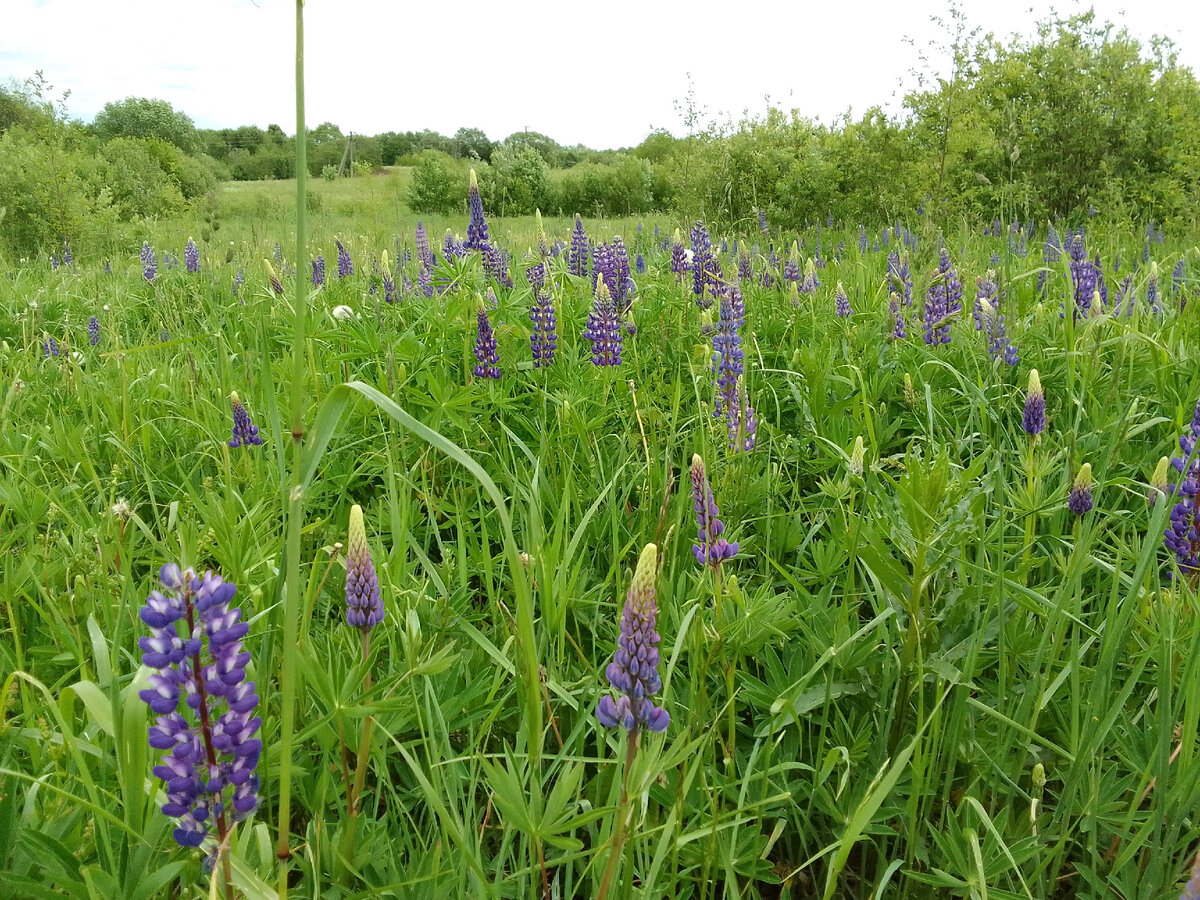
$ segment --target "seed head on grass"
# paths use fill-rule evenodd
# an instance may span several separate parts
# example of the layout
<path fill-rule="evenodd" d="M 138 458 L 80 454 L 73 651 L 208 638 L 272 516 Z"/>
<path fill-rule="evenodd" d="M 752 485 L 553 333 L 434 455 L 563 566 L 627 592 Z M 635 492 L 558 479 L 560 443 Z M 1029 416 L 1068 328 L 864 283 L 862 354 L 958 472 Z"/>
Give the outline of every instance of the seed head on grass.
<path fill-rule="evenodd" d="M 656 631 L 655 579 L 657 562 L 657 549 L 655 544 L 647 544 L 640 555 L 621 616 L 618 648 L 606 670 L 606 677 L 618 696 L 615 701 L 610 693 L 601 698 L 596 709 L 597 718 L 604 727 L 622 727 L 634 733 L 643 729 L 658 733 L 663 731 L 669 726 L 670 714 L 650 700 L 661 688 L 661 679 L 658 672 L 660 635 Z"/>

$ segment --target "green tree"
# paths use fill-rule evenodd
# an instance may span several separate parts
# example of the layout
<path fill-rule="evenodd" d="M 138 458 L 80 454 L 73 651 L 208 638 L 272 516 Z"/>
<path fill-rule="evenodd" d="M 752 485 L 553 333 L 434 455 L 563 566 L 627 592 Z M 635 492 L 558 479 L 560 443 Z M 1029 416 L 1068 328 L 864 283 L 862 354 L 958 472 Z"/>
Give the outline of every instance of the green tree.
<path fill-rule="evenodd" d="M 146 139 L 154 138 L 167 142 L 187 152 L 195 152 L 198 148 L 198 137 L 193 121 L 185 114 L 174 109 L 168 101 L 153 99 L 129 97 L 122 101 L 109 102 L 96 116 L 92 127 L 105 140 L 121 137 Z"/>
<path fill-rule="evenodd" d="M 467 189 L 465 173 L 461 172 L 449 155 L 436 151 L 424 151 L 412 171 L 407 201 L 408 206 L 416 213 L 448 213 L 460 208 Z"/>
<path fill-rule="evenodd" d="M 489 162 L 495 145 L 482 130 L 475 128 L 460 128 L 453 137 L 454 155 L 460 158 L 473 158 Z"/>

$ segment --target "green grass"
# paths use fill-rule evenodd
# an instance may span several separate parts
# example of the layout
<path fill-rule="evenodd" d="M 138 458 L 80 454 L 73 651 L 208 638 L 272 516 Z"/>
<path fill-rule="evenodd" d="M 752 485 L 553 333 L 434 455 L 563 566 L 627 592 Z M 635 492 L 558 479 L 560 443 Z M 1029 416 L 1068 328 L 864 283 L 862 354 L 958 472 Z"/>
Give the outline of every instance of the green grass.
<path fill-rule="evenodd" d="M 825 231 L 822 245 L 850 247 L 795 308 L 782 290 L 746 283 L 746 384 L 761 423 L 754 451 L 730 454 L 712 407 L 711 349 L 688 283 L 677 284 L 647 222 L 587 222 L 594 238 L 622 232 L 632 252 L 648 255 L 620 368 L 594 368 L 582 337 L 591 284 L 553 266 L 560 356 L 549 370 L 531 369 L 525 251 L 534 244 L 532 219 L 491 221 L 493 238 L 512 251 L 514 282 L 492 314 L 505 377 L 489 384 L 473 378 L 476 296 L 485 286 L 477 263 L 440 271 L 456 290 L 388 305 L 368 291 L 372 258 L 413 241 L 402 173 L 313 185 L 310 255 L 324 253 L 331 279 L 314 297 L 304 365 L 310 449 L 301 560 L 304 610 L 296 647 L 282 643 L 281 577 L 288 471 L 291 305 L 270 293 L 262 261 L 293 236 L 294 184 L 229 185 L 220 195 L 221 226 L 204 241 L 198 220 L 153 225 L 153 244 L 180 254 L 189 233 L 201 240 L 201 274 L 172 269 L 146 284 L 134 245 L 105 274 L 102 259 L 80 259 L 73 271 L 28 264 L 1 277 L 0 672 L 0 868 L 7 897 L 208 896 L 200 855 L 174 845 L 146 738 L 137 611 L 166 560 L 215 568 L 238 585 L 261 702 L 263 807 L 233 838 L 234 876 L 247 897 L 274 896 L 281 660 L 293 653 L 301 671 L 292 772 L 292 892 L 305 897 L 541 896 L 594 897 L 615 826 L 625 740 L 594 719 L 632 567 L 643 544 L 657 542 L 666 735 L 645 735 L 630 775 L 631 821 L 614 897 L 1174 897 L 1196 839 L 1199 634 L 1194 586 L 1172 580 L 1162 537 L 1167 508 L 1146 505 L 1146 483 L 1159 457 L 1171 454 L 1200 394 L 1200 313 L 1167 295 L 1163 317 L 1060 319 L 1065 263 L 1053 264 L 1046 301 L 1034 293 L 1039 259 L 958 229 L 946 237 L 967 294 L 949 346 L 927 348 L 912 317 L 907 341 L 891 342 L 882 253 L 857 254 L 855 232 Z M 351 504 L 362 504 L 387 612 L 364 663 L 343 611 L 345 529 Z M 688 469 L 693 452 L 704 457 L 730 538 L 741 542 L 719 585 L 695 564 Z M 1018 368 L 994 367 L 970 318 L 973 283 L 995 251 Z M 341 744 L 354 754 L 367 716 L 374 720 L 362 814 L 349 840 Z M 1095 227 L 1088 248 L 1128 272 L 1142 245 L 1133 229 Z M 1034 447 L 1020 427 L 1028 369 L 1040 370 L 1051 424 Z M 238 390 L 266 441 L 251 452 L 229 449 L 229 391 Z M 1078 521 L 1064 507 L 1070 480 L 1085 461 L 1096 473 L 1096 509 Z M 936 257 L 937 232 L 926 222 L 913 261 L 918 309 Z M 338 282 L 333 237 L 350 247 L 357 274 Z M 856 315 L 834 318 L 833 286 L 846 284 Z M 1192 240 L 1153 249 L 1165 275 Z M 464 217 L 425 219 L 436 246 L 445 227 L 465 232 Z M 846 467 L 856 436 L 867 448 L 861 476 Z M 551 238 L 568 239 L 570 220 L 546 219 Z M 45 359 L 41 342 L 52 334 L 65 355 Z M 98 316 L 102 340 L 87 345 L 88 316 Z M 244 305 L 229 294 L 240 263 Z M 329 315 L 341 303 L 358 314 L 344 323 Z"/>

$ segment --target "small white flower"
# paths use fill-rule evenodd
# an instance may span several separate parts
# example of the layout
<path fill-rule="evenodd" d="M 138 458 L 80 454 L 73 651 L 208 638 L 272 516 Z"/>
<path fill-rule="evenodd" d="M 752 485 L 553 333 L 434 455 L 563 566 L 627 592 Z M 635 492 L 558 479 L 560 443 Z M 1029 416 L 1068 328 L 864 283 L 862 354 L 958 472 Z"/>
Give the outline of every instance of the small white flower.
<path fill-rule="evenodd" d="M 357 314 L 350 306 L 344 305 L 338 305 L 331 310 L 331 314 L 334 319 L 338 321 L 346 321 L 352 318 L 357 318 Z"/>
<path fill-rule="evenodd" d="M 116 517 L 122 519 L 127 519 L 132 516 L 133 510 L 125 499 L 120 498 L 111 506 L 111 514 Z"/>
<path fill-rule="evenodd" d="M 85 361 L 85 357 L 83 353 L 77 350 L 73 350 L 71 353 L 71 357 L 74 363 L 78 365 L 83 365 Z"/>
<path fill-rule="evenodd" d="M 36 300 L 32 299 L 28 301 L 28 307 L 31 309 L 38 309 L 38 304 Z"/>
<path fill-rule="evenodd" d="M 104 304 L 102 308 L 102 310 L 107 312 L 111 310 L 111 306 L 108 304 Z"/>
<path fill-rule="evenodd" d="M 684 249 L 685 258 L 688 264 L 692 263 L 694 255 L 694 251 L 688 247 Z"/>

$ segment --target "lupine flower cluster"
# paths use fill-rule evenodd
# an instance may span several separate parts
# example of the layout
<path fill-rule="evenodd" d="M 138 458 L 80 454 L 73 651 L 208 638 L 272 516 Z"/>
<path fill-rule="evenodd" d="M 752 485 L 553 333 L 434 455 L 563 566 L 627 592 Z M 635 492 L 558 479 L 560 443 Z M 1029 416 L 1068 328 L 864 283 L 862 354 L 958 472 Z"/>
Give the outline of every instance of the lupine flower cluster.
<path fill-rule="evenodd" d="M 588 241 L 580 215 L 576 214 L 568 255 L 568 268 L 571 275 L 585 277 L 588 273 Z"/>
<path fill-rule="evenodd" d="M 725 526 L 719 517 L 720 513 L 706 471 L 704 462 L 698 454 L 694 454 L 691 466 L 691 479 L 693 506 L 697 522 L 698 538 L 692 549 L 694 557 L 700 566 L 710 565 L 716 567 L 737 554 L 739 547 L 737 542 L 730 542 L 723 537 Z"/>
<path fill-rule="evenodd" d="M 804 278 L 799 287 L 800 292 L 811 295 L 815 293 L 817 288 L 821 285 L 821 281 L 817 275 L 814 261 L 810 258 L 806 265 Z"/>
<path fill-rule="evenodd" d="M 1159 293 L 1159 275 L 1157 262 L 1151 262 L 1147 283 L 1146 294 L 1146 301 L 1153 315 L 1161 315 L 1162 309 Z"/>
<path fill-rule="evenodd" d="M 582 335 L 592 346 L 592 363 L 598 366 L 611 366 L 620 365 L 623 340 L 617 311 L 605 282 L 602 278 L 597 283 L 593 306 Z"/>
<path fill-rule="evenodd" d="M 1068 497 L 1068 510 L 1077 516 L 1082 516 L 1094 507 L 1092 491 L 1093 484 L 1091 463 L 1085 463 L 1081 467 L 1074 481 Z"/>
<path fill-rule="evenodd" d="M 1116 317 L 1121 314 L 1122 306 L 1127 304 L 1126 317 L 1132 317 L 1136 302 L 1136 297 L 1133 287 L 1133 274 L 1127 274 L 1118 285 L 1111 314 Z"/>
<path fill-rule="evenodd" d="M 312 284 L 317 287 L 321 286 L 325 283 L 326 273 L 326 265 L 323 255 L 319 254 L 311 265 L 312 272 L 311 277 Z"/>
<path fill-rule="evenodd" d="M 541 289 L 545 282 L 546 276 L 546 268 L 544 263 L 539 262 L 530 266 L 525 269 L 525 276 L 527 281 L 535 294 Z"/>
<path fill-rule="evenodd" d="M 689 264 L 687 258 L 687 251 L 683 244 L 679 230 L 677 228 L 671 248 L 671 258 L 670 271 L 676 275 L 677 282 L 681 282 L 683 277 L 689 270 Z"/>
<path fill-rule="evenodd" d="M 1044 393 L 1037 370 L 1031 369 L 1029 375 L 1022 424 L 1023 428 L 1031 437 L 1035 437 L 1043 432 L 1046 426 L 1046 406 Z"/>
<path fill-rule="evenodd" d="M 530 312 L 533 329 L 530 338 L 534 369 L 550 366 L 555 360 L 557 345 L 557 318 L 552 293 L 548 288 L 543 287 L 535 293 Z"/>
<path fill-rule="evenodd" d="M 59 346 L 57 340 L 52 336 L 48 336 L 47 340 L 43 342 L 43 346 L 44 356 L 47 358 L 54 357 L 58 357 L 60 354 Z"/>
<path fill-rule="evenodd" d="M 184 255 L 185 263 L 185 270 L 189 273 L 199 273 L 199 254 L 197 246 L 190 236 L 186 242 Z"/>
<path fill-rule="evenodd" d="M 738 258 L 738 266 L 737 271 L 739 280 L 749 282 L 753 276 L 753 265 L 750 253 L 743 247 L 739 253 Z"/>
<path fill-rule="evenodd" d="M 88 325 L 89 341 L 91 346 L 95 346 L 99 344 L 101 333 L 98 318 L 93 314 L 89 319 Z"/>
<path fill-rule="evenodd" d="M 477 334 L 474 348 L 474 352 L 477 362 L 473 370 L 474 376 L 482 378 L 498 379 L 502 376 L 499 367 L 498 348 L 486 307 L 480 302 L 477 314 Z"/>
<path fill-rule="evenodd" d="M 468 200 L 469 210 L 469 221 L 466 240 L 463 245 L 465 249 L 482 251 L 489 246 L 488 226 L 484 217 L 484 211 L 475 170 L 471 168 L 469 178 Z"/>
<path fill-rule="evenodd" d="M 432 268 L 436 265 L 436 260 L 431 249 L 427 233 L 422 221 L 418 221 L 415 230 L 415 243 L 417 260 L 421 267 Z"/>
<path fill-rule="evenodd" d="M 240 288 L 244 281 L 244 274 L 240 264 L 232 281 L 232 293 L 233 297 L 238 299 L 240 303 L 244 304 L 244 300 L 240 295 Z"/>
<path fill-rule="evenodd" d="M 794 245 L 793 250 L 789 253 L 782 270 L 781 276 L 785 282 L 799 283 L 802 278 L 802 272 L 800 264 L 797 258 L 798 250 Z"/>
<path fill-rule="evenodd" d="M 853 312 L 846 292 L 841 282 L 838 280 L 835 290 L 835 315 L 840 318 L 844 318 L 852 316 Z"/>
<path fill-rule="evenodd" d="M 264 441 L 259 434 L 259 430 L 253 423 L 249 414 L 235 390 L 230 396 L 233 421 L 232 436 L 228 443 L 230 448 L 247 447 L 254 445 L 261 445 Z"/>
<path fill-rule="evenodd" d="M 645 274 L 646 270 L 646 264 L 644 256 L 640 251 L 636 256 L 635 261 L 635 271 L 639 274 Z"/>
<path fill-rule="evenodd" d="M 864 226 L 860 223 L 859 227 L 858 244 L 860 255 L 865 255 L 868 247 L 868 237 L 867 232 Z"/>
<path fill-rule="evenodd" d="M 693 273 L 693 291 L 698 306 L 705 309 L 712 305 L 712 297 L 723 282 L 720 264 L 713 253 L 711 240 L 703 222 L 697 221 L 691 229 L 692 256 L 690 266 Z"/>
<path fill-rule="evenodd" d="M 765 209 L 759 208 L 758 213 L 759 225 L 761 233 L 765 236 L 768 232 L 768 223 Z"/>
<path fill-rule="evenodd" d="M 908 252 L 893 251 L 888 255 L 887 275 L 891 291 L 898 295 L 901 303 L 905 306 L 912 306 L 913 281 L 910 268 Z"/>
<path fill-rule="evenodd" d="M 1189 576 L 1195 576 L 1200 570 L 1200 463 L 1200 456 L 1197 452 L 1197 444 L 1200 439 L 1200 401 L 1198 401 L 1188 428 L 1179 438 L 1180 456 L 1172 458 L 1170 464 L 1178 474 L 1178 481 L 1171 489 L 1171 494 L 1176 500 L 1170 515 L 1170 523 L 1165 533 L 1165 544 L 1176 556 L 1180 571 Z"/>
<path fill-rule="evenodd" d="M 140 255 L 143 268 L 143 275 L 145 280 L 149 282 L 155 281 L 157 276 L 157 262 L 155 253 L 147 241 L 143 243 Z"/>
<path fill-rule="evenodd" d="M 1172 271 L 1172 278 L 1171 291 L 1173 295 L 1178 293 L 1186 285 L 1186 261 L 1182 256 L 1175 264 Z M 64 250 L 64 261 L 66 259 Z"/>
<path fill-rule="evenodd" d="M 906 321 L 901 309 L 901 303 L 899 295 L 894 291 L 890 292 L 889 310 L 894 318 L 894 328 L 892 334 L 893 339 L 902 339 L 907 337 L 906 325 Z"/>
<path fill-rule="evenodd" d="M 462 243 L 448 227 L 443 237 L 443 253 L 444 259 L 448 262 L 465 255 L 466 251 Z"/>
<path fill-rule="evenodd" d="M 353 263 L 347 248 L 343 245 L 339 239 L 335 239 L 338 252 L 338 275 L 339 279 L 344 279 L 353 274 L 354 270 Z"/>
<path fill-rule="evenodd" d="M 993 307 L 998 307 L 998 286 L 995 279 L 995 272 L 989 269 L 985 275 L 976 277 L 977 290 L 974 305 L 972 310 L 977 332 L 984 328 L 984 304 L 989 304 Z"/>
<path fill-rule="evenodd" d="M 385 248 L 381 254 L 381 262 L 380 269 L 385 303 L 394 303 L 397 299 L 397 292 L 389 256 Z"/>
<path fill-rule="evenodd" d="M 384 609 L 378 580 L 367 541 L 362 510 L 356 503 L 351 509 L 349 522 L 346 557 L 346 581 L 345 585 L 346 619 L 348 624 L 367 633 L 384 620 Z"/>
<path fill-rule="evenodd" d="M 1082 233 L 1077 233 L 1071 239 L 1068 247 L 1070 259 L 1069 264 L 1073 287 L 1074 307 L 1073 315 L 1077 318 L 1087 318 L 1093 311 L 1094 299 L 1098 289 L 1098 285 L 1103 283 L 1102 270 L 1087 257 Z"/>
<path fill-rule="evenodd" d="M 241 648 L 249 627 L 241 619 L 241 609 L 229 607 L 237 588 L 209 570 L 202 577 L 173 563 L 162 567 L 159 578 L 165 591 L 153 590 L 140 611 L 140 619 L 150 628 L 151 636 L 139 638 L 144 665 L 156 671 L 149 676 L 149 687 L 138 694 L 158 717 L 149 730 L 149 746 L 165 752 L 153 773 L 165 782 L 168 797 L 162 813 L 179 821 L 172 835 L 181 846 L 198 847 L 210 836 L 213 822 L 219 843 L 225 841 L 230 822 L 247 818 L 257 809 L 259 781 L 256 771 L 263 744 L 256 734 L 262 722 L 254 713 L 259 699 L 244 670 L 251 656 Z"/>
<path fill-rule="evenodd" d="M 624 315 L 631 305 L 634 286 L 631 276 L 627 251 L 620 236 L 615 236 L 610 243 L 601 243 L 595 249 L 593 257 L 593 291 L 598 279 L 602 279 L 606 285 L 613 303 L 619 314 Z"/>
<path fill-rule="evenodd" d="M 981 316 L 983 320 L 989 355 L 992 360 L 1003 359 L 1006 365 L 1013 366 L 1019 364 L 1019 357 L 1017 349 L 1008 339 L 1006 329 L 1005 318 L 991 300 L 985 298 L 981 303 Z"/>
<path fill-rule="evenodd" d="M 661 689 L 661 679 L 658 672 L 660 636 L 656 630 L 655 578 L 657 565 L 657 547 L 648 543 L 640 555 L 622 612 L 617 649 L 605 673 L 610 684 L 620 696 L 614 701 L 612 694 L 605 694 L 597 704 L 596 716 L 604 727 L 622 727 L 635 734 L 643 729 L 659 734 L 669 726 L 669 714 L 650 699 Z"/>
<path fill-rule="evenodd" d="M 744 352 L 741 347 L 742 341 L 739 332 L 744 322 L 744 300 L 738 288 L 732 287 L 722 293 L 717 327 L 713 337 L 713 350 L 712 361 L 713 371 L 717 374 L 714 416 L 728 415 L 730 410 L 737 408 L 737 382 L 744 370 Z"/>
<path fill-rule="evenodd" d="M 951 263 L 947 250 L 942 248 L 939 255 L 939 264 L 928 288 L 924 315 L 925 329 L 924 336 L 926 344 L 932 346 L 951 343 L 949 317 L 961 310 L 963 291 L 956 272 Z"/>

